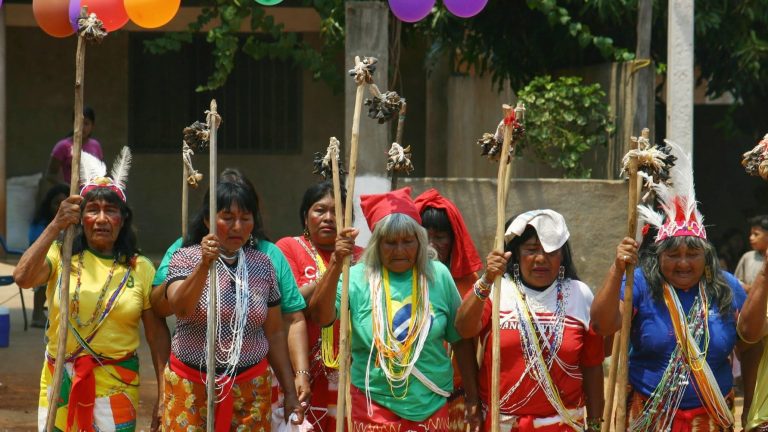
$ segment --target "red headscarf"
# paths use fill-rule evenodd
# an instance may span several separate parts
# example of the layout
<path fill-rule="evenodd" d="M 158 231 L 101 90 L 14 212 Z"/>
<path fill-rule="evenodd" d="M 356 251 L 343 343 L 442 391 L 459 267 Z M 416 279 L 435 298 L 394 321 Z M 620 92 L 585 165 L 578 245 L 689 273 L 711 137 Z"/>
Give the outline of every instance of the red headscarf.
<path fill-rule="evenodd" d="M 373 232 L 376 223 L 385 217 L 391 214 L 398 213 L 404 214 L 414 219 L 417 223 L 421 224 L 420 212 L 417 210 L 411 197 L 411 187 L 407 187 L 397 190 L 381 194 L 360 195 L 360 205 L 369 227 Z"/>
<path fill-rule="evenodd" d="M 477 271 L 481 269 L 483 265 L 476 248 L 470 236 L 460 212 L 453 202 L 441 196 L 437 190 L 432 188 L 423 193 L 415 199 L 415 205 L 421 215 L 428 207 L 445 210 L 452 228 L 453 236 L 453 243 L 451 253 L 450 271 L 454 278 L 460 278 Z"/>

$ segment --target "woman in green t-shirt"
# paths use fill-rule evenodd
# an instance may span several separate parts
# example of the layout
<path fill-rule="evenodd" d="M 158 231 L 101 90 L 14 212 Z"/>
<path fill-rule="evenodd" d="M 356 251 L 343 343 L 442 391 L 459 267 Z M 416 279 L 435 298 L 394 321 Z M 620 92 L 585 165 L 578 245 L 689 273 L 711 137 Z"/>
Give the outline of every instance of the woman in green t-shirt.
<path fill-rule="evenodd" d="M 461 300 L 449 270 L 436 259 L 436 254 L 429 246 L 426 230 L 420 226 L 420 216 L 410 196 L 410 187 L 383 194 L 361 196 L 361 207 L 373 234 L 360 262 L 351 268 L 349 279 L 349 301 L 351 336 L 351 413 L 353 430 L 384 427 L 412 430 L 448 431 L 447 399 L 453 389 L 453 369 L 443 344 L 451 343 L 461 368 L 470 363 L 462 359 L 472 359 L 472 345 L 461 339 L 454 326 L 456 312 Z M 328 326 L 335 320 L 340 309 L 341 283 L 339 279 L 343 258 L 352 254 L 357 229 L 345 228 L 340 234 L 326 274 L 331 276 L 322 279 L 310 302 L 309 315 L 318 325 Z M 470 418 L 474 430 L 479 424 L 479 417 Z"/>

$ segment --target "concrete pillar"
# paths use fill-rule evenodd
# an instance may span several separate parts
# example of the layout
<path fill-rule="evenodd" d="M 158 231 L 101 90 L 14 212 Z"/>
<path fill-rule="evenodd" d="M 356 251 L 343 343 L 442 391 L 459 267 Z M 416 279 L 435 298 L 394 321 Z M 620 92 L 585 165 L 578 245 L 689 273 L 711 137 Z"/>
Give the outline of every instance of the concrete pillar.
<path fill-rule="evenodd" d="M 6 232 L 7 214 L 6 175 L 6 153 L 7 149 L 6 142 L 6 56 L 6 7 L 0 8 L 0 234 L 7 239 Z"/>
<path fill-rule="evenodd" d="M 694 53 L 694 0 L 669 0 L 668 7 L 668 47 L 667 94 L 666 137 L 680 145 L 687 153 L 693 153 Z"/>
<path fill-rule="evenodd" d="M 374 76 L 375 83 L 382 92 L 388 90 L 388 72 L 389 56 L 388 43 L 389 39 L 388 30 L 389 9 L 387 3 L 374 1 L 348 1 L 345 6 L 346 16 L 345 71 L 354 68 L 354 56 L 362 56 L 376 57 L 378 62 Z M 389 124 L 381 125 L 376 121 L 367 117 L 367 110 L 364 105 L 360 120 L 359 149 L 357 170 L 358 175 L 374 175 L 386 177 L 386 152 L 391 144 L 389 137 Z M 344 145 L 345 153 L 349 156 L 349 151 L 356 90 L 356 85 L 353 79 L 347 76 L 345 80 L 345 140 Z M 366 91 L 365 98 L 371 98 L 370 93 Z"/>
<path fill-rule="evenodd" d="M 378 62 L 374 76 L 375 83 L 382 92 L 388 90 L 389 40 L 388 28 L 389 12 L 388 3 L 375 1 L 347 1 L 345 5 L 346 27 L 345 53 L 344 58 L 345 70 L 353 69 L 355 56 L 377 57 Z M 354 194 L 355 206 L 354 226 L 360 229 L 360 234 L 356 240 L 359 245 L 366 245 L 371 235 L 360 209 L 358 197 L 362 194 L 381 193 L 389 190 L 390 182 L 386 173 L 386 154 L 391 144 L 389 123 L 381 125 L 376 121 L 367 117 L 367 110 L 364 105 L 360 121 L 357 172 Z M 356 90 L 356 84 L 351 77 L 345 76 L 345 132 L 344 151 L 348 161 Z M 370 92 L 366 91 L 365 98 L 371 98 Z"/>

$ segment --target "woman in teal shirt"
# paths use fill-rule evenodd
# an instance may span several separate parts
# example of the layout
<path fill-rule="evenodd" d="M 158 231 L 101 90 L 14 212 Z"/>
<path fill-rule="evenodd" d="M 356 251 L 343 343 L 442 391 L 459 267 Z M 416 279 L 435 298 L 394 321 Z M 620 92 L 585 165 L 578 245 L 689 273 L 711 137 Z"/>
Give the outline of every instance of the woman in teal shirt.
<path fill-rule="evenodd" d="M 461 369 L 472 361 L 472 345 L 470 341 L 462 340 L 454 326 L 456 311 L 462 301 L 449 270 L 437 260 L 433 250 L 429 247 L 426 230 L 420 225 L 420 217 L 410 197 L 410 188 L 383 194 L 361 196 L 361 207 L 373 234 L 360 262 L 350 269 L 349 300 L 351 335 L 351 411 L 353 430 L 384 427 L 412 430 L 448 431 L 448 411 L 446 403 L 453 389 L 453 369 L 445 347 L 446 342 L 451 344 Z M 329 325 L 335 320 L 340 307 L 341 283 L 339 279 L 343 258 L 352 253 L 357 230 L 348 227 L 340 233 L 327 273 L 333 277 L 323 278 L 310 302 L 309 316 L 320 325 Z M 467 395 L 471 403 L 476 403 L 477 395 Z M 480 419 L 472 417 L 476 428 Z"/>

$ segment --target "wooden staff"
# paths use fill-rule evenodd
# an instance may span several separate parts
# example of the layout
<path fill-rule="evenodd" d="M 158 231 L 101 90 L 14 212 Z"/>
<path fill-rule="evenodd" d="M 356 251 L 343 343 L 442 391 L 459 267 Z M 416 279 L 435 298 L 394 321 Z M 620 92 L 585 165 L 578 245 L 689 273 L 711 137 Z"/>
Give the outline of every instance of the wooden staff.
<path fill-rule="evenodd" d="M 626 404 L 628 375 L 629 335 L 631 327 L 633 300 L 634 265 L 629 263 L 626 266 L 626 278 L 623 303 L 622 326 L 620 336 L 619 356 L 613 360 L 618 362 L 618 371 L 616 381 L 618 391 L 616 397 L 616 430 L 623 432 L 626 428 L 626 419 L 627 409 Z M 637 220 L 638 216 L 637 205 L 639 193 L 638 186 L 638 161 L 635 156 L 629 159 L 628 170 L 629 178 L 627 236 L 635 239 L 637 228 Z M 637 149 L 638 140 L 634 137 L 631 142 L 631 149 Z M 648 129 L 643 129 L 642 134 L 643 138 L 648 139 L 649 133 Z"/>
<path fill-rule="evenodd" d="M 491 432 L 499 432 L 500 410 L 499 404 L 500 398 L 500 391 L 499 387 L 500 373 L 500 312 L 499 308 L 502 276 L 500 275 L 495 278 L 492 302 L 492 363 L 491 400 Z M 506 204 L 506 192 L 507 188 L 504 183 L 508 176 L 507 172 L 511 169 L 509 150 L 512 137 L 512 124 L 505 126 L 504 131 L 497 182 L 497 216 L 496 235 L 494 245 L 494 250 L 503 250 L 504 244 L 504 228 Z M 511 106 L 504 104 L 502 107 L 505 120 L 513 111 Z"/>
<path fill-rule="evenodd" d="M 398 119 L 395 142 L 396 142 L 402 146 L 403 142 L 403 134 L 404 126 L 406 118 L 406 100 L 402 98 L 402 104 L 399 112 Z M 392 170 L 391 179 L 391 185 L 390 190 L 395 191 L 397 188 L 398 177 L 398 173 L 396 170 Z"/>
<path fill-rule="evenodd" d="M 337 415 L 347 416 L 346 406 L 349 381 L 348 377 L 349 369 L 349 293 L 349 279 L 351 256 L 347 256 L 344 261 L 342 270 L 343 278 L 340 312 L 340 345 L 339 349 L 340 355 L 337 406 Z M 357 83 L 350 148 L 349 170 L 347 180 L 347 199 L 345 205 L 344 223 L 346 227 L 352 219 L 354 191 L 358 150 L 360 117 L 366 81 L 355 79 Z M 344 432 L 344 421 L 336 421 L 336 432 Z M 355 60 L 356 69 L 361 67 L 361 60 L 356 55 Z"/>
<path fill-rule="evenodd" d="M 614 398 L 616 387 L 616 382 L 618 366 L 618 361 L 620 350 L 620 340 L 621 330 L 616 334 L 614 335 L 612 347 L 611 360 L 609 372 L 608 382 L 606 386 L 606 390 L 607 394 L 605 400 L 604 408 L 602 417 L 604 420 L 601 426 L 601 432 L 609 432 L 611 429 L 614 406 Z"/>
<path fill-rule="evenodd" d="M 216 364 L 217 308 L 217 284 L 216 263 L 214 262 L 209 271 L 209 297 L 207 321 L 207 350 L 206 367 L 207 401 L 207 432 L 215 431 L 216 373 L 215 375 Z M 209 170 L 209 234 L 217 235 L 216 223 L 217 215 L 217 129 L 221 119 L 218 114 L 216 100 L 212 99 L 210 105 L 210 109 L 207 113 L 207 121 L 210 131 Z"/>
<path fill-rule="evenodd" d="M 52 382 L 48 396 L 48 409 L 46 421 L 46 432 L 52 432 L 55 426 L 60 392 L 66 358 L 69 318 L 69 291 L 73 242 L 75 234 L 75 225 L 70 225 L 65 232 L 61 253 L 62 271 L 59 297 L 60 301 L 59 308 L 58 343 Z M 69 195 L 79 194 L 81 152 L 82 148 L 83 103 L 84 85 L 84 67 L 87 42 L 94 41 L 98 42 L 107 34 L 103 29 L 103 25 L 93 13 L 86 19 L 87 8 L 82 9 L 79 24 L 79 29 L 76 53 L 76 73 L 75 82 L 73 142 L 72 155 L 70 188 Z"/>
<path fill-rule="evenodd" d="M 182 192 L 181 215 L 181 228 L 182 238 L 186 239 L 187 234 L 188 218 L 188 200 L 189 196 L 188 187 L 188 177 L 190 174 L 187 168 L 186 162 L 184 160 L 184 156 L 182 153 Z M 187 146 L 184 142 L 182 146 Z"/>

